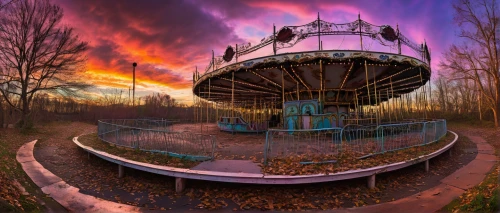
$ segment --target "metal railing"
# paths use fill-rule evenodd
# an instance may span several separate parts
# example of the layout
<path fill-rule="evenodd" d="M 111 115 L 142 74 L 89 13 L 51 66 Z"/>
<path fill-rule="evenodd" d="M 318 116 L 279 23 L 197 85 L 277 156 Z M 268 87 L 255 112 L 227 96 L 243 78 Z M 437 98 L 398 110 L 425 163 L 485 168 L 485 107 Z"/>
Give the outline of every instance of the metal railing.
<path fill-rule="evenodd" d="M 337 155 L 343 152 L 349 152 L 353 153 L 360 158 L 389 151 L 395 151 L 412 147 L 426 145 L 437 141 L 447 134 L 446 120 L 442 120 L 422 121 L 393 124 L 371 125 L 359 125 L 349 124 L 342 128 L 331 128 L 300 130 L 269 129 L 266 135 L 266 140 L 264 150 L 264 162 L 267 163 L 268 159 L 276 157 L 285 157 L 293 155 L 301 155 L 307 158 L 312 158 L 319 155 L 330 156 Z"/>
<path fill-rule="evenodd" d="M 199 161 L 213 159 L 216 146 L 216 139 L 214 135 L 198 134 L 190 132 L 171 132 L 171 123 L 167 120 L 129 119 L 122 119 L 120 120 L 98 120 L 98 137 L 103 141 L 120 146 L 146 151 L 163 153 L 172 156 L 183 158 L 190 160 Z"/>
<path fill-rule="evenodd" d="M 238 62 L 237 58 L 258 50 L 274 43 L 273 50 L 275 56 L 277 50 L 292 47 L 307 38 L 315 36 L 325 36 L 352 35 L 367 36 L 378 41 L 384 46 L 391 46 L 400 49 L 402 44 L 416 52 L 417 57 L 421 57 L 422 61 L 428 64 L 430 59 L 430 53 L 426 44 L 418 44 L 408 38 L 401 32 L 397 31 L 397 36 L 391 39 L 395 40 L 388 40 L 386 32 L 396 33 L 395 28 L 388 25 L 377 26 L 360 19 L 345 23 L 335 23 L 318 19 L 306 24 L 299 26 L 284 26 L 275 34 L 266 36 L 259 41 L 261 42 L 253 45 L 246 42 L 242 44 L 233 46 L 228 46 L 223 55 L 215 56 L 212 53 L 212 58 L 206 68 L 204 75 L 208 74 L 212 71 L 234 64 Z M 282 32 L 289 30 L 291 37 L 284 41 L 279 38 Z M 234 55 L 227 55 L 228 51 Z"/>
<path fill-rule="evenodd" d="M 180 122 L 177 120 L 170 120 L 158 118 L 140 118 L 138 119 L 109 119 L 99 120 L 99 122 L 103 122 L 105 123 L 131 127 L 145 129 L 151 129 L 167 131 L 172 131 L 172 125 Z"/>
<path fill-rule="evenodd" d="M 269 129 L 266 134 L 264 157 L 266 163 L 268 158 L 271 158 L 280 156 L 299 155 L 304 155 L 311 156 L 316 154 L 333 155 L 337 154 L 341 146 L 342 128 L 324 128 L 322 129 L 311 129 L 293 130 L 273 129 Z"/>

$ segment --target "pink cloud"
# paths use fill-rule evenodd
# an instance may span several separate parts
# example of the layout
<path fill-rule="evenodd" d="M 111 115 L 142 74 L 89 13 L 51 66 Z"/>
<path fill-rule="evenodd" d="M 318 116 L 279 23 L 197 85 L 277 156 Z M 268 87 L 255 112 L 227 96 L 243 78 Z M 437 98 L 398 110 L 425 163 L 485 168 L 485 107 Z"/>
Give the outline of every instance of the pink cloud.
<path fill-rule="evenodd" d="M 359 12 L 362 19 L 376 25 L 400 25 L 400 29 L 406 36 L 419 43 L 425 39 L 433 51 L 433 69 L 438 62 L 441 52 L 451 43 L 453 31 L 448 3 L 428 1 L 407 1 L 403 3 L 396 1 L 371 1 L 365 0 L 337 2 L 329 1 L 300 1 L 296 0 L 278 1 L 257 0 L 253 1 L 228 1 L 220 0 L 200 1 L 190 0 L 168 1 L 107 1 L 90 0 L 86 1 L 73 1 L 53 0 L 65 10 L 64 23 L 75 27 L 83 39 L 89 41 L 92 47 L 88 54 L 90 68 L 97 72 L 120 76 L 128 76 L 130 71 L 130 63 L 136 61 L 141 65 L 144 72 L 139 77 L 150 82 L 179 90 L 190 88 L 191 74 L 196 66 L 202 71 L 209 62 L 212 50 L 221 56 L 226 46 L 248 42 L 255 45 L 265 36 L 271 35 L 273 22 L 278 29 L 286 25 L 299 25 L 308 23 L 316 19 L 318 11 L 323 20 L 338 23 L 355 21 Z M 359 36 L 326 36 L 322 38 L 325 49 L 359 49 Z M 313 50 L 317 49 L 317 40 L 309 39 L 292 48 L 279 50 L 283 52 Z M 270 46 L 243 57 L 240 60 L 273 54 Z M 373 42 L 371 49 L 390 52 L 389 48 L 379 46 L 368 38 L 364 38 L 365 46 Z M 412 51 L 405 51 L 408 55 L 413 56 Z"/>

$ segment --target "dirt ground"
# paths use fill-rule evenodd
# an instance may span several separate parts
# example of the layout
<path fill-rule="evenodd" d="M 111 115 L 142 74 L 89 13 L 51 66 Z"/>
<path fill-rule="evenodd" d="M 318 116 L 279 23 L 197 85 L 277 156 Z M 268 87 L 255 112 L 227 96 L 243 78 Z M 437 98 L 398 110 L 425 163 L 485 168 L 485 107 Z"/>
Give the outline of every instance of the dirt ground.
<path fill-rule="evenodd" d="M 124 178 L 118 178 L 118 166 L 91 155 L 80 149 L 70 139 L 77 135 L 96 131 L 96 126 L 83 123 L 74 122 L 50 125 L 55 133 L 53 137 L 38 142 L 34 150 L 35 157 L 42 165 L 71 185 L 80 188 L 81 192 L 108 200 L 161 210 L 186 210 L 200 208 L 208 209 L 227 208 L 235 210 L 245 209 L 278 210 L 319 209 L 331 209 L 367 205 L 385 202 L 405 197 L 430 188 L 438 184 L 440 180 L 474 159 L 477 153 L 475 145 L 464 137 L 460 137 L 459 141 L 452 150 L 454 156 L 450 157 L 446 153 L 430 161 L 431 171 L 427 174 L 422 163 L 398 171 L 377 175 L 377 182 L 376 189 L 370 191 L 366 186 L 366 178 L 326 183 L 285 186 L 265 186 L 221 183 L 189 180 L 185 191 L 181 193 L 175 193 L 174 186 L 174 178 L 128 169 Z M 215 131 L 219 146 L 224 151 L 238 150 L 245 156 L 258 153 L 262 149 L 265 139 L 265 135 L 235 134 Z M 192 130 L 194 125 L 177 126 L 181 130 Z"/>

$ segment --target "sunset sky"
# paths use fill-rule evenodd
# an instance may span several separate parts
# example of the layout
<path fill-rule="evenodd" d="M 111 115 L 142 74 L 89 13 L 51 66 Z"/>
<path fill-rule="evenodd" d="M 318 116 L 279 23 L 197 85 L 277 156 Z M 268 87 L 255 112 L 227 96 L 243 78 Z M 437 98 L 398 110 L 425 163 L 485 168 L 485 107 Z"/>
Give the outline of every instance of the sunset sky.
<path fill-rule="evenodd" d="M 127 92 L 132 83 L 132 63 L 137 61 L 136 78 L 137 95 L 142 96 L 157 92 L 168 93 L 182 103 L 191 104 L 192 73 L 196 66 L 203 73 L 211 58 L 211 51 L 215 50 L 215 55 L 222 55 L 227 46 L 247 42 L 255 44 L 264 37 L 272 34 L 273 22 L 278 29 L 286 25 L 303 25 L 316 19 L 319 11 L 322 20 L 337 23 L 344 23 L 356 20 L 359 12 L 362 19 L 376 25 L 390 25 L 394 27 L 398 24 L 402 33 L 417 43 L 422 43 L 425 39 L 433 54 L 433 75 L 437 74 L 440 55 L 456 38 L 457 31 L 453 19 L 453 11 L 450 0 L 431 1 L 418 1 L 414 0 L 396 1 L 351 0 L 347 1 L 303 1 L 295 0 L 277 1 L 257 0 L 253 1 L 233 0 L 109 0 L 53 0 L 65 10 L 63 23 L 74 27 L 82 40 L 88 41 L 91 48 L 87 53 L 88 61 L 86 73 L 82 74 L 82 78 L 87 79 L 96 86 L 96 92 L 112 89 L 121 89 Z M 324 49 L 359 49 L 359 36 L 330 36 L 322 38 Z M 311 38 L 293 48 L 279 51 L 286 52 L 317 49 L 317 39 Z M 366 46 L 371 50 L 390 52 L 396 52 L 386 47 L 377 46 L 371 38 L 364 38 Z M 269 46 L 245 58 L 273 54 Z M 402 51 L 408 55 L 415 56 L 413 52 Z"/>

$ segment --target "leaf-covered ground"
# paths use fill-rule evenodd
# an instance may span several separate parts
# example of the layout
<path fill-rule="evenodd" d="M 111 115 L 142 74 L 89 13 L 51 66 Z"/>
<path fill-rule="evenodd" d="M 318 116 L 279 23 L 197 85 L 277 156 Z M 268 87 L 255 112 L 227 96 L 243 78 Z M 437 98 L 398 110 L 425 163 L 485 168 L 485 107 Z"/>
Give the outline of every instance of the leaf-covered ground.
<path fill-rule="evenodd" d="M 276 210 L 331 209 L 346 207 L 360 206 L 386 202 L 408 196 L 438 185 L 440 180 L 474 159 L 475 153 L 468 151 L 474 145 L 464 137 L 461 137 L 453 149 L 454 154 L 452 158 L 447 155 L 443 155 L 431 160 L 431 172 L 425 173 L 422 163 L 398 171 L 377 175 L 377 187 L 371 191 L 367 188 L 365 178 L 327 183 L 285 186 L 265 186 L 222 183 L 188 180 L 186 190 L 181 193 L 174 193 L 175 178 L 152 174 L 131 169 L 126 169 L 124 178 L 118 178 L 118 169 L 116 165 L 91 155 L 80 149 L 71 141 L 71 137 L 87 132 L 95 132 L 95 126 L 81 123 L 60 124 L 54 124 L 53 130 L 58 132 L 49 140 L 41 140 L 35 147 L 35 158 L 45 167 L 62 178 L 71 185 L 80 188 L 80 192 L 112 201 L 161 210 L 185 211 L 191 209 L 228 209 L 243 210 L 247 209 Z"/>
<path fill-rule="evenodd" d="M 19 180 L 25 180 L 25 177 L 23 177 L 21 171 L 23 170 L 19 166 L 15 160 L 15 156 L 10 153 L 4 143 L 0 142 L 0 201 L 0 212 L 19 211 L 41 211 L 42 208 L 35 199 L 35 197 L 31 195 L 22 189 Z"/>
<path fill-rule="evenodd" d="M 448 133 L 447 135 L 437 142 L 427 145 L 414 147 L 397 151 L 376 155 L 366 158 L 360 159 L 352 152 L 346 151 L 339 155 L 299 155 L 280 158 L 281 157 L 274 158 L 269 161 L 267 165 L 262 165 L 262 168 L 266 174 L 281 175 L 296 175 L 319 174 L 328 174 L 351 170 L 367 168 L 405 161 L 411 160 L 438 150 L 453 141 L 455 135 Z M 323 162 L 330 161 L 334 160 L 337 162 L 331 163 L 320 163 Z M 301 164 L 301 162 L 314 162 L 311 164 Z"/>
<path fill-rule="evenodd" d="M 92 133 L 78 137 L 78 141 L 85 145 L 101 151 L 135 161 L 153 164 L 159 165 L 176 167 L 181 168 L 191 168 L 199 164 L 199 162 L 195 162 L 162 154 L 148 152 L 126 148 L 114 146 L 109 143 L 103 141 L 98 138 L 96 133 Z"/>

